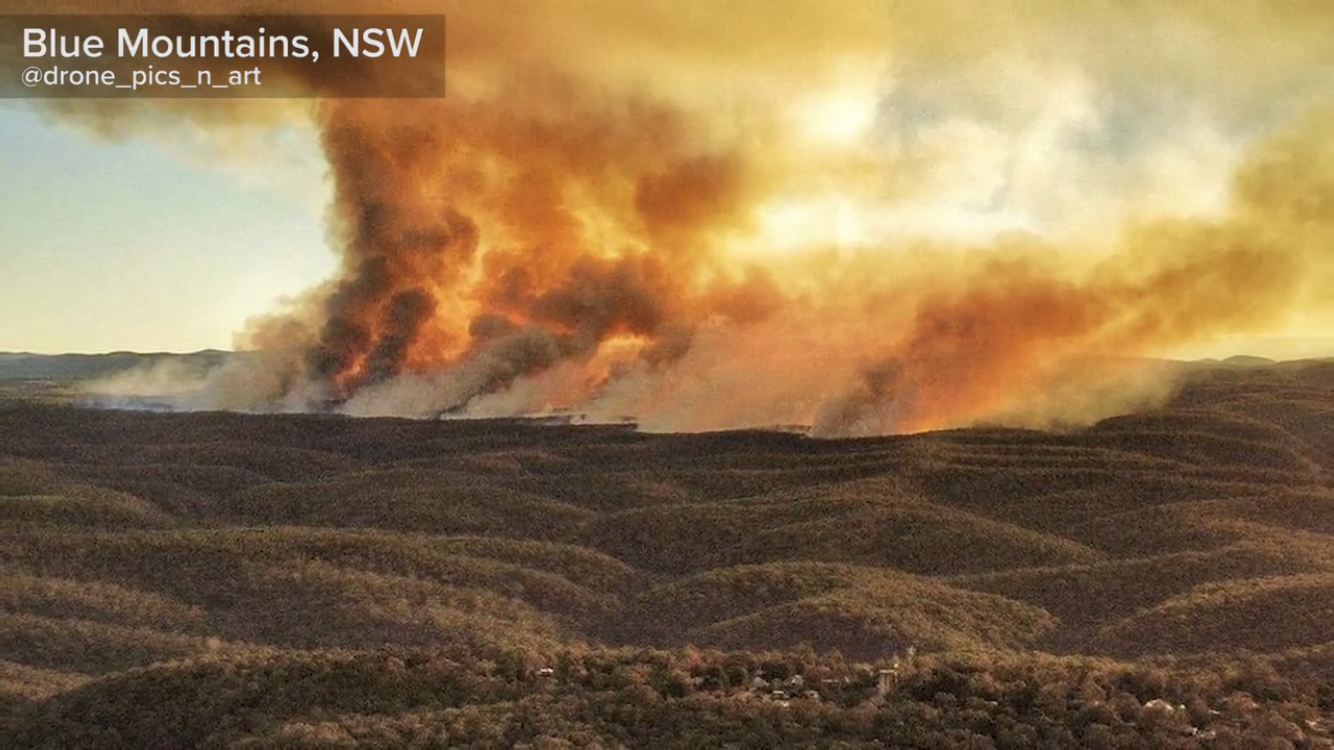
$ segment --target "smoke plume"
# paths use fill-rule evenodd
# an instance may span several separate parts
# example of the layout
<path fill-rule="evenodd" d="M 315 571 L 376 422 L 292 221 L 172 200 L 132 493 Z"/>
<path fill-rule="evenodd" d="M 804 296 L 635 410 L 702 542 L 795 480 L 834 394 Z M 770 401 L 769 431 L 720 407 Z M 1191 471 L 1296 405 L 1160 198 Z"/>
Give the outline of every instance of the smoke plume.
<path fill-rule="evenodd" d="M 265 353 L 216 372 L 189 401 L 190 408 L 340 411 L 356 415 L 485 416 L 573 412 L 596 420 L 632 418 L 648 429 L 685 430 L 800 423 L 819 435 L 886 434 L 989 422 L 1033 426 L 1074 426 L 1163 399 L 1171 385 L 1133 359 L 1213 336 L 1267 332 L 1295 316 L 1328 316 L 1334 282 L 1333 16 L 1322 3 L 1028 4 L 1023 14 L 992 3 L 733 3 L 724 11 L 706 3 L 449 5 L 447 67 L 420 70 L 447 78 L 447 98 L 415 101 L 323 100 L 313 107 L 237 103 L 67 104 L 55 114 L 111 133 L 179 127 L 223 129 L 264 117 L 310 119 L 319 135 L 333 187 L 329 240 L 341 259 L 338 275 L 238 334 L 238 345 Z M 397 2 L 379 12 L 436 10 Z"/>

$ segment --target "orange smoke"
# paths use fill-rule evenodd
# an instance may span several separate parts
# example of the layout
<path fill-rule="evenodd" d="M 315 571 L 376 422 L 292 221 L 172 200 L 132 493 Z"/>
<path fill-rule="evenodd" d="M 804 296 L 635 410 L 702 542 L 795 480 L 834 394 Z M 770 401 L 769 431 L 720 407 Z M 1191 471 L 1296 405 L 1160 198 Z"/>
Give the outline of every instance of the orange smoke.
<path fill-rule="evenodd" d="M 344 402 L 360 389 L 409 372 L 431 372 L 486 356 L 494 363 L 476 385 L 477 393 L 490 393 L 567 360 L 590 361 L 607 340 L 642 336 L 644 360 L 670 361 L 679 339 L 708 317 L 745 315 L 738 286 L 716 278 L 708 295 L 699 288 L 721 261 L 710 231 L 735 224 L 742 208 L 743 166 L 732 154 L 703 153 L 684 137 L 679 119 L 672 111 L 643 104 L 606 108 L 577 106 L 571 91 L 558 108 L 520 101 L 399 105 L 359 102 L 328 102 L 319 113 L 325 149 L 334 178 L 336 237 L 343 255 L 342 273 L 315 310 L 304 366 L 307 378 L 325 385 L 325 398 Z"/>
<path fill-rule="evenodd" d="M 1262 3 L 1213 4 L 1073 10 L 1053 2 L 1010 16 L 988 3 L 948 3 L 927 13 L 856 2 L 826 9 L 795 2 L 800 24 L 767 4 L 740 3 L 726 18 L 701 12 L 711 5 L 533 4 L 503 12 L 468 3 L 449 8 L 449 97 L 432 101 L 323 100 L 314 116 L 334 187 L 331 237 L 342 260 L 339 274 L 296 306 L 255 322 L 240 343 L 282 354 L 217 375 L 213 408 L 336 409 L 354 414 L 511 415 L 567 410 L 601 420 L 632 416 L 651 429 L 700 429 L 802 423 L 821 435 L 880 434 L 993 422 L 1042 426 L 1082 423 L 1162 397 L 1162 382 L 1142 379 L 1126 359 L 1215 335 L 1266 331 L 1295 313 L 1329 310 L 1334 181 L 1329 81 L 1309 75 L 1329 63 L 1330 18 L 1315 3 L 1268 16 Z M 1213 206 L 1197 176 L 1219 173 L 1219 162 L 1236 166 L 1228 193 Z M 1255 129 L 1242 147 L 1230 133 L 1268 107 L 1285 128 Z M 1179 137 L 1123 157 L 1159 135 L 1158 118 L 1186 123 Z M 1131 126 L 1099 111 L 1119 100 L 1148 123 Z M 1073 218 L 1043 237 L 1041 214 L 1058 206 Z M 1187 211 L 1169 201 L 1185 190 L 1198 193 Z M 1009 202 L 1017 219 L 991 207 Z"/>
<path fill-rule="evenodd" d="M 1312 301 L 1334 282 L 1334 140 L 1334 109 L 1321 109 L 1306 117 L 1297 127 L 1256 149 L 1235 176 L 1229 213 L 1221 220 L 1164 220 L 1127 230 L 1117 250 L 1077 278 L 1057 267 L 1071 256 L 1050 249 L 1032 256 L 984 262 L 978 272 L 923 292 L 901 338 L 864 365 L 851 391 L 828 402 L 816 422 L 816 429 L 830 434 L 922 431 L 943 426 L 959 426 L 1017 411 L 1072 375 L 1093 389 L 1104 379 L 1128 375 L 1103 364 L 1090 372 L 1088 358 L 1131 355 L 1221 332 L 1262 330 L 1305 302 L 1312 309 L 1327 302 Z"/>
<path fill-rule="evenodd" d="M 803 258 L 766 267 L 728 255 L 725 229 L 744 224 L 749 175 L 739 154 L 695 154 L 670 112 L 642 109 L 600 117 L 588 111 L 556 121 L 509 107 L 505 118 L 413 108 L 411 118 L 374 105 L 348 112 L 338 105 L 326 111 L 326 146 L 336 173 L 346 271 L 318 314 L 318 337 L 307 357 L 308 377 L 331 384 L 333 397 L 367 413 L 399 412 L 392 378 L 415 373 L 414 389 L 445 381 L 426 413 L 520 414 L 563 409 L 608 416 L 627 414 L 674 429 L 799 422 L 827 435 L 916 431 L 1022 414 L 1023 404 L 1074 378 L 1104 395 L 1107 379 L 1127 376 L 1090 360 L 1132 354 L 1220 331 L 1248 330 L 1281 318 L 1312 273 L 1329 273 L 1311 240 L 1328 234 L 1330 217 L 1311 206 L 1328 205 L 1330 152 L 1322 137 L 1328 116 L 1314 116 L 1301 130 L 1261 149 L 1238 174 L 1231 212 L 1220 220 L 1167 220 L 1129 229 L 1118 250 L 1076 272 L 1066 252 L 1032 240 L 991 252 L 897 254 L 873 250 L 825 265 Z M 1274 164 L 1286 164 L 1287 180 L 1273 179 Z M 649 132 L 657 147 L 646 151 L 638 146 Z M 486 234 L 503 239 L 482 250 Z"/>

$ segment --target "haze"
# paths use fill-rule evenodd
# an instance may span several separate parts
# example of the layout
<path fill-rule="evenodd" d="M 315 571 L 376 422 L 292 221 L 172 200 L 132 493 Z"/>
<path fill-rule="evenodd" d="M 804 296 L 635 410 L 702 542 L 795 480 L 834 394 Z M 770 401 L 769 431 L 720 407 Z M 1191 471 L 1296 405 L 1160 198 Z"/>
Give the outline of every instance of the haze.
<path fill-rule="evenodd" d="M 1161 398 L 1167 387 L 1151 375 L 1106 365 L 1132 356 L 1327 355 L 1330 325 L 1331 15 L 1320 3 L 1142 6 L 1026 5 L 1023 14 L 982 3 L 739 5 L 722 17 L 699 5 L 540 4 L 502 11 L 450 4 L 449 97 L 443 100 L 104 105 L 81 101 L 5 113 L 16 174 L 9 198 L 11 314 L 36 321 L 0 343 L 20 349 L 195 348 L 226 343 L 273 354 L 210 380 L 187 408 L 495 416 L 574 410 L 602 420 L 628 414 L 661 429 L 688 430 L 803 422 L 831 434 L 879 434 L 998 421 L 1026 426 L 1089 421 Z M 314 218 L 329 196 L 327 226 Z"/>

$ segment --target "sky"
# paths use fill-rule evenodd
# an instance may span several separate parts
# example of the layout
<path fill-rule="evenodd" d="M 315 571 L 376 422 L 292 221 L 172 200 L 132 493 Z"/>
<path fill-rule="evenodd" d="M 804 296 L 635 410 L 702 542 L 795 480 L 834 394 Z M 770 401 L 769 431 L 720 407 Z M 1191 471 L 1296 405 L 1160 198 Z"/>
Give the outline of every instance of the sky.
<path fill-rule="evenodd" d="M 772 109 L 782 148 L 801 155 L 773 171 L 788 173 L 764 186 L 773 194 L 750 205 L 755 233 L 736 241 L 737 252 L 762 264 L 813 244 L 893 244 L 920 235 L 983 243 L 1004 232 L 1033 232 L 1056 241 L 1091 236 L 1144 212 L 1206 217 L 1223 210 L 1233 172 L 1254 145 L 1328 92 L 1307 60 L 1326 61 L 1311 4 L 1291 3 L 1292 18 L 1245 15 L 1266 4 L 1250 4 L 1214 26 L 1181 19 L 1153 20 L 1153 35 L 1136 44 L 1144 17 L 1110 14 L 1105 38 L 1096 19 L 1076 28 L 1050 3 L 1034 2 L 1030 13 L 987 19 L 986 5 L 953 3 L 927 13 L 908 11 L 903 26 L 875 39 L 885 4 L 851 2 L 822 16 L 813 3 L 796 22 L 780 24 L 766 11 L 734 29 L 720 19 L 589 4 L 586 14 L 485 13 L 459 3 L 460 28 L 477 29 L 478 51 L 463 46 L 459 70 L 521 70 L 506 46 L 485 41 L 490 34 L 535 45 L 579 87 L 613 91 L 630 81 L 715 128 L 722 91 L 746 91 L 739 109 Z M 0 101 L 0 321 L 0 350 L 40 352 L 232 348 L 253 317 L 272 312 L 281 301 L 337 276 L 340 249 L 329 246 L 331 177 L 314 128 L 289 119 L 238 147 L 191 127 L 100 136 L 84 123 L 20 102 Z M 1176 336 L 1162 353 L 1196 357 L 1249 353 L 1283 358 L 1334 354 L 1330 313 L 1297 311 L 1235 336 L 1216 326 L 1189 341 Z M 797 184 L 828 153 L 825 183 Z M 892 76 L 875 66 L 881 46 L 898 65 Z M 844 44 L 855 64 L 827 63 Z M 590 34 L 608 41 L 606 54 L 585 44 Z M 762 29 L 738 45 L 727 33 L 747 34 Z M 820 64 L 784 68 L 787 58 Z M 530 106 L 528 93 L 505 106 Z M 784 162 L 769 151 L 755 162 Z"/>
<path fill-rule="evenodd" d="M 0 252 L 0 321 L 0 351 L 28 351 L 37 353 L 230 349 L 247 320 L 332 275 L 338 261 L 326 238 L 327 183 L 314 132 L 296 132 L 284 138 L 280 182 L 256 177 L 264 170 L 254 163 L 237 167 L 232 156 L 166 149 L 159 140 L 141 137 L 102 138 L 46 116 L 21 102 L 0 102 L 0 157 L 5 177 L 0 182 L 0 225 L 6 228 Z M 1269 335 L 1210 338 L 1166 352 L 1186 358 L 1220 357 L 1243 352 L 1278 358 L 1334 355 L 1334 338 L 1323 319 L 1299 320 Z M 838 206 L 816 214 L 838 222 Z"/>
<path fill-rule="evenodd" d="M 106 139 L 49 118 L 30 106 L 11 101 L 0 104 L 0 226 L 5 227 L 0 255 L 0 346 L 0 350 L 37 352 L 192 351 L 207 348 L 229 349 L 247 319 L 329 276 L 337 261 L 325 238 L 323 169 L 313 133 L 295 133 L 282 140 L 283 153 L 261 155 L 242 163 L 207 146 L 168 148 L 158 139 L 135 137 Z M 263 157 L 280 157 L 284 182 L 264 178 Z"/>

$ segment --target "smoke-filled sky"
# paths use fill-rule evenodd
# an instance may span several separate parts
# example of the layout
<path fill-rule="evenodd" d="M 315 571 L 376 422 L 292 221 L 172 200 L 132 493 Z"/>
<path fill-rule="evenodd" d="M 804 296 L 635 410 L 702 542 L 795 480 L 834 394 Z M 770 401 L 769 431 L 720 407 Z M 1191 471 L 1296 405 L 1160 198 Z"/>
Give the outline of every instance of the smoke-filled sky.
<path fill-rule="evenodd" d="M 387 3 L 376 12 L 444 12 L 449 18 L 445 100 L 12 105 L 0 111 L 6 174 L 1 315 L 30 322 L 0 335 L 0 348 L 59 349 L 241 347 L 267 352 L 211 379 L 192 397 L 195 408 L 334 409 L 356 414 L 493 415 L 575 410 L 605 419 L 627 414 L 662 430 L 802 423 L 825 435 L 897 432 L 991 421 L 1031 424 L 1077 423 L 1160 397 L 1162 384 L 1119 358 L 1152 355 L 1334 355 L 1334 9 L 1326 2 L 738 2 Z"/>

